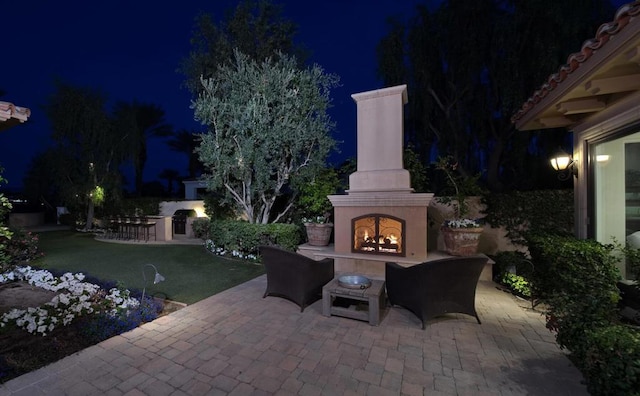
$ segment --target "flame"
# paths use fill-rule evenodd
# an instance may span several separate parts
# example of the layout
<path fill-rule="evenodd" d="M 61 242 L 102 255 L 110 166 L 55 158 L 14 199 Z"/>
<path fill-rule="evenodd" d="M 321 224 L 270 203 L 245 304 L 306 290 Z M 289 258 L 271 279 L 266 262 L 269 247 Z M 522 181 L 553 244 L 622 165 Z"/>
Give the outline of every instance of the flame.
<path fill-rule="evenodd" d="M 361 243 L 358 249 L 365 251 L 370 251 L 372 252 L 378 250 L 382 252 L 388 252 L 395 253 L 399 252 L 399 237 L 394 234 L 389 234 L 388 236 L 382 235 L 377 235 L 371 236 L 369 229 L 365 229 L 361 237 Z"/>

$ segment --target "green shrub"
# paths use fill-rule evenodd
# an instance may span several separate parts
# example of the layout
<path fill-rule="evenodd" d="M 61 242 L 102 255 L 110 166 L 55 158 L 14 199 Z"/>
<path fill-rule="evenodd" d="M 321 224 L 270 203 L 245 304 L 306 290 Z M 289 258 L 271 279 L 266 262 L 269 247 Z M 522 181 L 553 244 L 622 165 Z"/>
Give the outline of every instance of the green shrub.
<path fill-rule="evenodd" d="M 604 245 L 592 240 L 579 240 L 568 237 L 528 235 L 529 249 L 536 266 L 534 273 L 534 286 L 547 305 L 547 327 L 556 332 L 556 339 L 560 347 L 570 350 L 573 360 L 585 377 L 589 392 L 594 395 L 640 395 L 640 330 L 619 323 L 617 306 L 620 296 L 617 286 L 619 275 L 616 264 L 620 257 L 614 254 L 616 246 L 612 244 Z"/>
<path fill-rule="evenodd" d="M 580 351 L 578 359 L 575 359 L 577 365 L 583 373 L 586 379 L 588 390 L 592 395 L 640 395 L 640 331 L 636 328 L 617 324 L 588 331 L 583 343 L 584 349 Z"/>
<path fill-rule="evenodd" d="M 617 320 L 617 304 L 620 298 L 617 282 L 619 278 L 619 273 L 615 264 L 617 259 L 612 253 L 615 246 L 601 244 L 593 240 L 580 240 L 570 237 L 548 236 L 533 236 L 528 236 L 530 253 L 536 266 L 533 278 L 534 294 L 547 304 L 547 326 L 556 333 L 556 339 L 560 347 L 576 352 L 584 348 L 584 337 L 587 332 L 599 328 L 606 327 Z"/>
<path fill-rule="evenodd" d="M 532 298 L 531 285 L 531 281 L 533 274 L 533 265 L 522 252 L 512 251 L 504 251 L 496 254 L 493 258 L 495 262 L 493 268 L 494 276 L 494 280 L 508 287 L 517 294 L 527 298 Z"/>
<path fill-rule="evenodd" d="M 224 202 L 224 200 L 213 193 L 209 192 L 204 198 L 204 203 L 205 213 L 210 219 L 221 220 L 229 219 L 234 216 L 234 212 L 233 205 Z"/>
<path fill-rule="evenodd" d="M 295 251 L 301 243 L 301 236 L 300 227 L 293 224 L 273 223 L 267 225 L 268 235 L 272 237 L 268 240 L 268 245 L 274 245 L 282 247 L 289 250 Z"/>
<path fill-rule="evenodd" d="M 572 235 L 574 224 L 574 197 L 573 190 L 545 190 L 543 191 L 515 191 L 507 193 L 491 193 L 483 196 L 483 201 L 487 207 L 485 221 L 495 227 L 504 226 L 507 232 L 507 236 L 515 245 L 526 245 L 525 233 L 561 235 L 567 236 Z"/>
<path fill-rule="evenodd" d="M 637 282 L 636 286 L 640 288 L 640 249 L 634 248 L 627 244 L 627 245 L 621 247 L 624 254 L 627 271 L 627 278 L 635 280 Z"/>
<path fill-rule="evenodd" d="M 524 253 L 516 251 L 501 251 L 492 257 L 495 263 L 493 267 L 495 276 L 495 278 L 499 277 L 502 273 L 507 272 L 512 268 L 515 269 L 515 273 L 531 279 L 533 271 L 533 265 Z"/>
<path fill-rule="evenodd" d="M 534 278 L 538 294 L 543 298 L 561 293 L 576 296 L 593 293 L 595 288 L 607 296 L 617 290 L 616 284 L 620 277 L 616 264 L 619 260 L 613 253 L 615 246 L 611 244 L 602 244 L 594 240 L 583 240 L 570 236 L 540 235 L 531 234 L 527 236 L 529 249 L 532 259 L 536 266 L 534 273 Z"/>
<path fill-rule="evenodd" d="M 258 253 L 258 247 L 261 245 L 276 245 L 289 250 L 295 250 L 301 241 L 299 227 L 293 224 L 283 224 L 279 223 L 265 224 L 259 224 L 233 220 L 213 220 L 210 222 L 209 237 L 217 248 L 221 248 L 227 251 L 236 251 L 245 255 Z"/>
<path fill-rule="evenodd" d="M 192 227 L 193 231 L 196 238 L 205 239 L 209 239 L 209 235 L 210 225 L 211 222 L 209 218 L 201 217 L 202 218 L 197 218 L 193 220 Z"/>
<path fill-rule="evenodd" d="M 522 276 L 513 273 L 505 272 L 500 278 L 500 282 L 511 289 L 517 294 L 526 298 L 530 298 L 532 297 L 530 281 L 526 278 Z"/>
<path fill-rule="evenodd" d="M 327 216 L 327 213 L 332 213 L 333 207 L 327 195 L 337 194 L 336 193 L 340 186 L 340 181 L 337 172 L 332 168 L 323 168 L 313 180 L 300 186 L 297 205 L 305 217 Z"/>
<path fill-rule="evenodd" d="M 16 265 L 20 264 L 24 265 L 44 255 L 39 251 L 38 240 L 38 236 L 30 232 L 19 229 L 12 229 L 12 237 L 4 242 L 5 246 L 5 254 L 9 255 L 8 263 L 10 267 Z M 6 271 L 7 267 L 2 269 Z"/>

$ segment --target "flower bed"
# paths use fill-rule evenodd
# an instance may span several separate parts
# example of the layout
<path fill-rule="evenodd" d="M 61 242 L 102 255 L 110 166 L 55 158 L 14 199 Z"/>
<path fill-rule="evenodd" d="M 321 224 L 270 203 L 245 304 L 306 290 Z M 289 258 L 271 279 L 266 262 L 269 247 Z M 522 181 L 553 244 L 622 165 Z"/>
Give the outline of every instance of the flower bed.
<path fill-rule="evenodd" d="M 15 268 L 0 275 L 0 292 L 4 293 L 21 287 L 25 292 L 37 293 L 41 297 L 49 292 L 54 297 L 44 303 L 48 297 L 31 307 L 10 309 L 0 316 L 0 383 L 39 368 L 106 339 L 137 327 L 141 324 L 155 319 L 163 309 L 162 303 L 150 297 L 145 297 L 143 302 L 131 296 L 132 292 L 115 286 L 115 282 L 104 282 L 97 280 L 89 282 L 83 274 L 66 273 L 56 276 L 50 272 L 25 266 Z M 37 300 L 33 298 L 28 299 L 28 303 L 33 303 Z"/>
<path fill-rule="evenodd" d="M 31 307 L 24 309 L 14 308 L 0 317 L 0 328 L 14 325 L 31 333 L 39 334 L 44 336 L 60 325 L 66 326 L 75 318 L 84 314 L 99 313 L 107 313 L 112 316 L 116 316 L 120 311 L 138 307 L 140 304 L 138 300 L 130 297 L 130 291 L 113 288 L 105 293 L 97 285 L 83 281 L 85 275 L 66 273 L 58 278 L 53 276 L 49 271 L 32 269 L 29 265 L 25 267 L 17 267 L 13 270 L 0 275 L 0 284 L 10 281 L 24 281 L 33 286 L 58 293 L 51 301 L 39 307 Z"/>
<path fill-rule="evenodd" d="M 207 251 L 216 255 L 225 257 L 232 257 L 246 260 L 250 261 L 254 261 L 254 262 L 258 260 L 257 256 L 253 254 L 246 254 L 234 249 L 228 250 L 222 247 L 217 247 L 212 239 L 208 239 L 204 242 L 204 246 Z"/>

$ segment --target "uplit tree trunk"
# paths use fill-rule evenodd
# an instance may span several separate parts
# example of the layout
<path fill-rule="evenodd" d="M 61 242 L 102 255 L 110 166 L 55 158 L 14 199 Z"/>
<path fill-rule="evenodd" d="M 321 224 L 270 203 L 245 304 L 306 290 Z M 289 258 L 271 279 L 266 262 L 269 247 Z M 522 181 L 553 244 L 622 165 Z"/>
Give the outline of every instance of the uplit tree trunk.
<path fill-rule="evenodd" d="M 93 224 L 95 208 L 95 205 L 91 196 L 90 196 L 88 200 L 87 207 L 87 214 L 86 218 L 85 230 L 89 230 L 93 229 Z"/>

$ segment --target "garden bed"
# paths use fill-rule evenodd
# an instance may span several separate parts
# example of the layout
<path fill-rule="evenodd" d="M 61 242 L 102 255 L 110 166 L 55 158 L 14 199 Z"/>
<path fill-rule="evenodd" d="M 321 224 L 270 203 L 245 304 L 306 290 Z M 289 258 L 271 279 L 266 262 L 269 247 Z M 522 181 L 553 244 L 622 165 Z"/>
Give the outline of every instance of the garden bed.
<path fill-rule="evenodd" d="M 86 282 L 83 275 L 66 273 L 58 277 L 45 270 L 39 270 L 28 267 L 17 267 L 13 270 L 0 275 L 0 383 L 49 364 L 108 338 L 132 329 L 159 316 L 181 309 L 185 304 L 169 302 L 148 297 L 141 301 L 131 296 L 129 291 L 107 286 Z"/>

